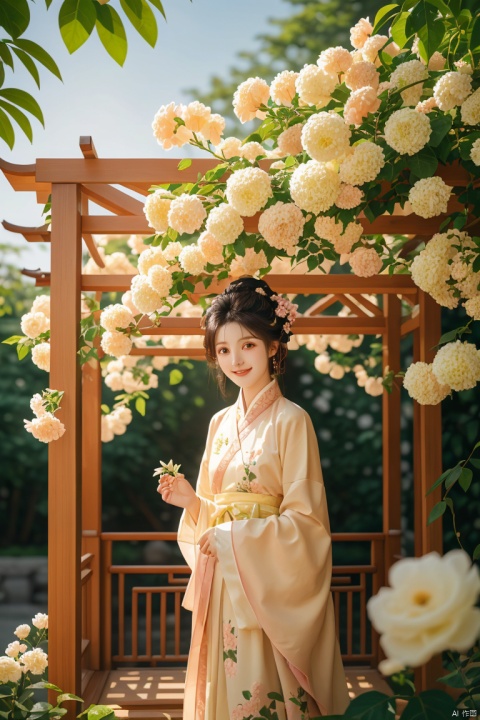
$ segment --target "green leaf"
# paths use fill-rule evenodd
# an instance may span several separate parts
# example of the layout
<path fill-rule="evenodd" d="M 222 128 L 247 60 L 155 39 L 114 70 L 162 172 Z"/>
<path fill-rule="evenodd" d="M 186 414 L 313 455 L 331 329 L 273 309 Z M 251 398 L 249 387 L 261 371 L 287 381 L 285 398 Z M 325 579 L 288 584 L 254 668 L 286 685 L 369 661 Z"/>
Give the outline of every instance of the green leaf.
<path fill-rule="evenodd" d="M 370 691 L 364 693 L 353 699 L 343 715 L 347 718 L 354 718 L 357 720 L 393 720 L 395 713 L 395 700 L 386 694 L 375 691 Z"/>
<path fill-rule="evenodd" d="M 2 97 L 8 101 L 24 109 L 38 119 L 44 127 L 45 125 L 42 110 L 35 99 L 28 93 L 22 90 L 14 88 L 9 88 L 0 90 L 0 97 Z"/>
<path fill-rule="evenodd" d="M 96 24 L 96 28 L 99 38 L 109 55 L 121 66 L 124 64 L 127 54 L 128 43 L 124 26 L 122 21 L 116 10 L 108 5 L 101 5 L 97 3 L 96 8 L 97 19 Z"/>
<path fill-rule="evenodd" d="M 0 41 L 0 58 L 4 64 L 8 65 L 12 70 L 14 67 L 14 63 L 11 51 L 10 50 L 5 41 Z"/>
<path fill-rule="evenodd" d="M 418 696 L 411 698 L 402 713 L 402 720 L 451 720 L 454 711 L 456 707 L 456 702 L 446 692 L 439 690 L 428 690 L 418 694 Z"/>
<path fill-rule="evenodd" d="M 95 705 L 88 710 L 88 720 L 99 720 L 102 718 L 115 717 L 114 712 L 111 707 L 103 705 Z"/>
<path fill-rule="evenodd" d="M 464 492 L 467 492 L 471 484 L 473 477 L 473 473 L 471 469 L 463 467 L 462 472 L 460 476 L 458 481 Z"/>
<path fill-rule="evenodd" d="M 400 48 L 404 48 L 408 40 L 408 38 L 412 36 L 407 34 L 406 25 L 407 20 L 410 16 L 410 12 L 403 12 L 398 14 L 392 25 L 390 29 L 391 36 Z"/>
<path fill-rule="evenodd" d="M 444 17 L 453 17 L 454 15 L 451 8 L 447 4 L 444 0 L 428 0 L 426 1 L 435 6 Z"/>
<path fill-rule="evenodd" d="M 445 486 L 447 490 L 458 480 L 462 473 L 463 467 L 458 463 L 452 470 L 448 472 L 447 476 L 445 479 Z"/>
<path fill-rule="evenodd" d="M 438 160 L 433 149 L 427 146 L 417 153 L 410 157 L 409 164 L 410 170 L 418 179 L 427 178 L 433 176 L 438 166 Z"/>
<path fill-rule="evenodd" d="M 145 416 L 146 404 L 145 399 L 142 397 L 137 397 L 135 401 L 135 407 L 137 411 L 138 411 L 140 415 Z"/>
<path fill-rule="evenodd" d="M 473 554 L 473 560 L 478 560 L 480 557 L 480 544 L 478 544 L 475 548 Z"/>
<path fill-rule="evenodd" d="M 64 0 L 59 12 L 59 21 L 60 31 L 64 42 L 70 54 L 74 53 L 90 36 L 96 24 L 96 14 L 93 0 Z"/>
<path fill-rule="evenodd" d="M 178 164 L 178 170 L 182 170 L 186 169 L 190 167 L 193 161 L 189 158 L 183 158 Z"/>
<path fill-rule="evenodd" d="M 30 12 L 29 5 L 27 0 L 1 0 L 0 5 L 0 26 L 4 28 L 8 34 L 14 38 L 18 37 L 24 33 L 28 27 L 30 22 Z"/>
<path fill-rule="evenodd" d="M 133 0 L 120 0 L 120 3 L 125 13 L 133 26 L 145 41 L 153 47 L 155 46 L 158 36 L 158 30 L 156 20 L 154 15 L 146 0 L 138 0 L 141 5 L 141 14 L 139 17 L 132 9 Z"/>
<path fill-rule="evenodd" d="M 473 25 L 470 39 L 469 44 L 469 48 L 472 53 L 476 54 L 480 53 L 480 13 L 476 18 Z"/>
<path fill-rule="evenodd" d="M 32 76 L 38 87 L 40 88 L 40 78 L 38 70 L 35 64 L 29 55 L 22 50 L 12 46 L 12 50 L 26 68 L 27 70 Z"/>
<path fill-rule="evenodd" d="M 442 484 L 445 479 L 449 477 L 451 473 L 456 473 L 455 481 L 458 478 L 461 472 L 461 465 L 457 465 L 455 468 L 447 470 L 440 475 L 429 489 L 425 495 L 429 495 L 437 487 Z"/>
<path fill-rule="evenodd" d="M 374 35 L 378 33 L 379 29 L 395 15 L 397 14 L 399 8 L 399 4 L 390 4 L 386 5 L 379 9 L 375 17 L 373 30 L 372 34 Z"/>
<path fill-rule="evenodd" d="M 441 115 L 430 119 L 430 122 L 432 130 L 428 145 L 431 147 L 437 147 L 451 129 L 453 120 L 452 115 Z"/>
<path fill-rule="evenodd" d="M 446 509 L 447 505 L 445 501 L 440 501 L 433 507 L 430 513 L 427 522 L 427 526 L 443 515 Z"/>
<path fill-rule="evenodd" d="M 14 335 L 2 341 L 1 340 L 2 344 L 13 345 L 18 343 L 19 341 L 24 339 L 24 336 L 18 336 Z"/>
<path fill-rule="evenodd" d="M 169 377 L 169 384 L 171 385 L 175 385 L 180 383 L 183 379 L 183 374 L 180 370 L 176 369 L 172 369 L 170 372 Z"/>
<path fill-rule="evenodd" d="M 11 149 L 13 149 L 15 138 L 14 130 L 12 124 L 4 111 L 0 109 L 0 136 L 7 144 Z"/>
<path fill-rule="evenodd" d="M 44 66 L 53 74 L 61 80 L 62 80 L 60 71 L 57 65 L 49 53 L 36 43 L 28 39 L 18 38 L 14 43 L 17 47 L 23 50 Z"/>
<path fill-rule="evenodd" d="M 33 134 L 31 124 L 27 116 L 20 110 L 15 106 L 8 103 L 4 101 L 0 100 L 0 107 L 7 111 L 11 116 L 17 123 L 31 142 L 33 141 Z"/>
<path fill-rule="evenodd" d="M 150 3 L 161 12 L 161 13 L 166 21 L 166 16 L 164 8 L 162 3 L 161 0 L 149 0 Z"/>
<path fill-rule="evenodd" d="M 427 20 L 425 26 L 424 26 L 418 30 L 419 44 L 419 53 L 423 60 L 427 63 L 437 49 L 440 45 L 444 37 L 446 29 L 444 22 L 440 19 L 431 19 L 431 15 L 427 14 Z"/>
<path fill-rule="evenodd" d="M 67 700 L 76 700 L 82 702 L 83 702 L 83 698 L 80 697 L 71 693 L 62 693 L 62 694 L 58 696 L 56 700 L 57 704 L 58 705 L 63 702 Z"/>

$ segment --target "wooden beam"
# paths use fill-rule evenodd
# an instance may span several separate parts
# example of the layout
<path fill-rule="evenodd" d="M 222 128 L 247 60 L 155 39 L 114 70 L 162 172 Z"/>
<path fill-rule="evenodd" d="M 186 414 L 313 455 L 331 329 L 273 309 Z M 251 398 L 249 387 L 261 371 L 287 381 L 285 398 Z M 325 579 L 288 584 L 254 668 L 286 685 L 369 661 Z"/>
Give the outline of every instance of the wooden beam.
<path fill-rule="evenodd" d="M 430 237 L 436 233 L 441 222 L 447 218 L 446 214 L 428 219 L 423 219 L 415 215 L 405 216 L 394 216 L 384 215 L 371 222 L 365 218 L 358 218 L 358 222 L 361 224 L 366 235 L 377 234 L 408 234 L 415 231 Z M 149 226 L 144 213 L 140 214 L 124 216 L 91 215 L 83 218 L 83 227 L 84 231 L 94 234 L 152 234 L 153 230 Z M 258 233 L 258 222 L 259 214 L 249 218 L 243 218 L 245 231 L 251 233 Z"/>
<path fill-rule="evenodd" d="M 81 545 L 81 395 L 80 368 L 77 356 L 80 313 L 81 242 L 80 219 L 80 190 L 77 185 L 54 185 L 52 192 L 52 212 L 53 216 L 51 252 L 52 277 L 51 288 L 51 356 L 50 387 L 65 392 L 58 418 L 65 424 L 66 431 L 61 438 L 48 445 L 49 492 L 48 497 L 48 566 L 49 656 L 49 681 L 78 695 L 81 689 L 81 584 L 80 567 Z M 77 714 L 77 704 L 68 701 L 70 718 Z M 55 698 L 50 690 L 51 702 Z"/>
<path fill-rule="evenodd" d="M 89 183 L 112 184 L 123 183 L 147 183 L 151 184 L 196 182 L 198 173 L 205 173 L 219 164 L 217 160 L 203 159 L 195 159 L 190 167 L 183 170 L 178 170 L 179 159 L 147 159 L 143 158 L 107 159 L 99 159 L 94 161 L 82 159 L 40 159 L 36 162 L 36 180 L 40 182 Z M 272 161 L 262 161 L 268 167 Z"/>
<path fill-rule="evenodd" d="M 79 145 L 82 153 L 85 159 L 98 159 L 97 151 L 96 151 L 92 136 L 80 136 Z"/>
<path fill-rule="evenodd" d="M 39 269 L 34 270 L 22 269 L 20 273 L 26 276 L 34 278 L 36 287 L 50 287 L 50 280 L 51 276 L 50 272 L 44 272 Z"/>
<path fill-rule="evenodd" d="M 381 317 L 383 317 L 383 312 L 381 308 L 380 308 L 363 295 L 352 295 L 351 293 L 345 294 L 345 295 L 353 300 L 353 302 L 357 303 L 363 307 L 368 310 L 374 315 Z"/>
<path fill-rule="evenodd" d="M 266 280 L 277 293 L 308 295 L 315 294 L 346 293 L 350 295 L 363 294 L 378 294 L 382 293 L 416 295 L 417 289 L 409 275 L 396 275 L 390 276 L 383 274 L 365 278 L 343 273 L 326 275 L 320 274 L 301 275 L 293 274 L 272 274 L 266 275 Z M 106 292 L 115 291 L 124 292 L 130 289 L 132 275 L 117 275 L 82 275 L 82 290 L 89 291 L 100 290 Z M 195 287 L 194 294 L 203 296 L 216 294 L 222 291 L 230 279 L 224 281 L 213 281 L 207 290 L 202 282 L 198 282 Z"/>
<path fill-rule="evenodd" d="M 190 167 L 183 170 L 178 170 L 179 158 L 150 159 L 142 158 L 124 158 L 87 160 L 77 159 L 40 158 L 36 161 L 36 180 L 40 182 L 93 183 L 109 184 L 144 183 L 154 184 L 180 182 L 196 182 L 198 173 L 204 173 L 220 164 L 216 159 L 194 159 Z M 439 166 L 437 174 L 452 185 L 465 186 L 469 181 L 469 173 L 456 161 L 448 166 Z M 274 160 L 262 160 L 259 164 L 262 169 L 268 169 Z M 35 166 L 12 166 L 31 168 Z"/>
<path fill-rule="evenodd" d="M 20 234 L 29 242 L 50 242 L 50 231 L 46 224 L 39 227 L 29 227 L 17 225 L 6 220 L 2 220 L 2 225 L 7 231 Z"/>
<path fill-rule="evenodd" d="M 84 184 L 81 192 L 98 205 L 114 213 L 121 215 L 133 215 L 138 216 L 143 213 L 143 203 L 127 194 L 119 190 L 108 185 Z M 150 228 L 148 234 L 153 234 L 152 228 Z"/>
<path fill-rule="evenodd" d="M 169 357 L 173 358 L 178 357 L 188 357 L 196 359 L 205 359 L 206 356 L 204 348 L 170 348 L 149 346 L 144 348 L 132 348 L 130 355 L 139 356 L 154 356 Z"/>
<path fill-rule="evenodd" d="M 312 334 L 325 332 L 343 334 L 379 334 L 385 332 L 385 323 L 383 318 L 371 317 L 358 317 L 348 316 L 340 317 L 334 315 L 330 316 L 298 317 L 295 322 L 294 333 L 305 334 Z M 204 331 L 200 328 L 200 318 L 176 317 L 162 317 L 160 327 L 152 327 L 149 319 L 144 317 L 140 322 L 140 328 L 143 334 L 150 335 L 203 335 Z"/>
<path fill-rule="evenodd" d="M 402 337 L 415 330 L 418 329 L 420 320 L 419 315 L 413 316 L 411 314 L 401 323 L 401 335 Z"/>

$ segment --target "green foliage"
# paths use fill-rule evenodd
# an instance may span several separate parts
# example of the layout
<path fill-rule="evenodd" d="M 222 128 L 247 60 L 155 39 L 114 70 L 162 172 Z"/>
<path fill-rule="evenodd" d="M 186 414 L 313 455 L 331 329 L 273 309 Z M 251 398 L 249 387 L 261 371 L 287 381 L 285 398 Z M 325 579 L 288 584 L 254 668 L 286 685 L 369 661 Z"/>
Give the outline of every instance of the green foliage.
<path fill-rule="evenodd" d="M 124 23 L 118 11 L 111 5 L 102 4 L 97 0 L 63 0 L 58 10 L 58 23 L 61 36 L 69 52 L 74 54 L 89 38 L 95 29 L 102 45 L 113 60 L 123 67 L 127 55 L 128 43 Z M 41 81 L 39 65 L 62 80 L 61 73 L 55 61 L 47 51 L 35 42 L 23 36 L 28 30 L 30 23 L 30 3 L 36 0 L 0 0 L 0 28 L 7 37 L 0 38 L 0 88 L 4 85 L 7 70 L 14 72 L 16 68 L 15 60 L 25 67 L 39 89 Z M 0 90 L 0 137 L 12 150 L 15 143 L 15 129 L 12 119 L 32 143 L 33 133 L 29 117 L 23 113 L 24 109 L 43 124 L 43 114 L 37 102 L 30 93 L 13 87 Z M 120 5 L 127 20 L 148 44 L 154 47 L 158 37 L 157 19 L 152 7 L 167 19 L 161 0 L 120 0 Z M 53 0 L 45 0 L 46 10 L 50 8 Z"/>

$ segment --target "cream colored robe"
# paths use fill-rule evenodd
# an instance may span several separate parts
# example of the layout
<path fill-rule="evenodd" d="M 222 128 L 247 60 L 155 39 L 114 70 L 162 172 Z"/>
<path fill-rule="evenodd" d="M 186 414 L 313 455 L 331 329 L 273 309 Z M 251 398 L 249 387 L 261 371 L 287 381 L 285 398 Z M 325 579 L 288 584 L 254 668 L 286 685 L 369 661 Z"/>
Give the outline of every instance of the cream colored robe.
<path fill-rule="evenodd" d="M 183 604 L 193 611 L 192 641 L 187 671 L 184 713 L 186 720 L 241 720 L 257 715 L 262 707 L 275 707 L 279 720 L 301 718 L 300 706 L 302 702 L 306 718 L 329 714 L 342 714 L 350 702 L 335 628 L 334 611 L 330 587 L 332 562 L 329 517 L 316 436 L 309 414 L 283 396 L 275 379 L 256 395 L 245 415 L 241 391 L 235 404 L 217 413 L 211 420 L 196 489 L 202 504 L 197 524 L 186 510 L 181 517 L 178 535 L 179 546 L 193 572 Z M 219 559 L 202 555 L 197 545 L 200 535 L 214 525 Z M 245 472 L 244 461 L 256 478 Z"/>

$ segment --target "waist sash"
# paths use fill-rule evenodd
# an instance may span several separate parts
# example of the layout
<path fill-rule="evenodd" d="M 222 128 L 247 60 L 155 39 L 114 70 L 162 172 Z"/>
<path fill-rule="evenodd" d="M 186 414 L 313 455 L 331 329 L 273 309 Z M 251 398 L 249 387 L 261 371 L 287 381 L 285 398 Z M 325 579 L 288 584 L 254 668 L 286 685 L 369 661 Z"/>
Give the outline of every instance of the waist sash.
<path fill-rule="evenodd" d="M 217 558 L 198 552 L 192 580 L 194 584 L 194 603 L 192 621 L 192 631 L 184 698 L 184 717 L 193 720 L 203 720 L 205 713 L 208 644 L 207 640 L 206 625 L 210 598 Z M 217 509 L 210 519 L 210 528 L 225 522 L 254 518 L 265 518 L 271 515 L 279 515 L 279 509 L 282 499 L 271 495 L 243 492 L 226 492 L 215 494 L 214 499 Z"/>

